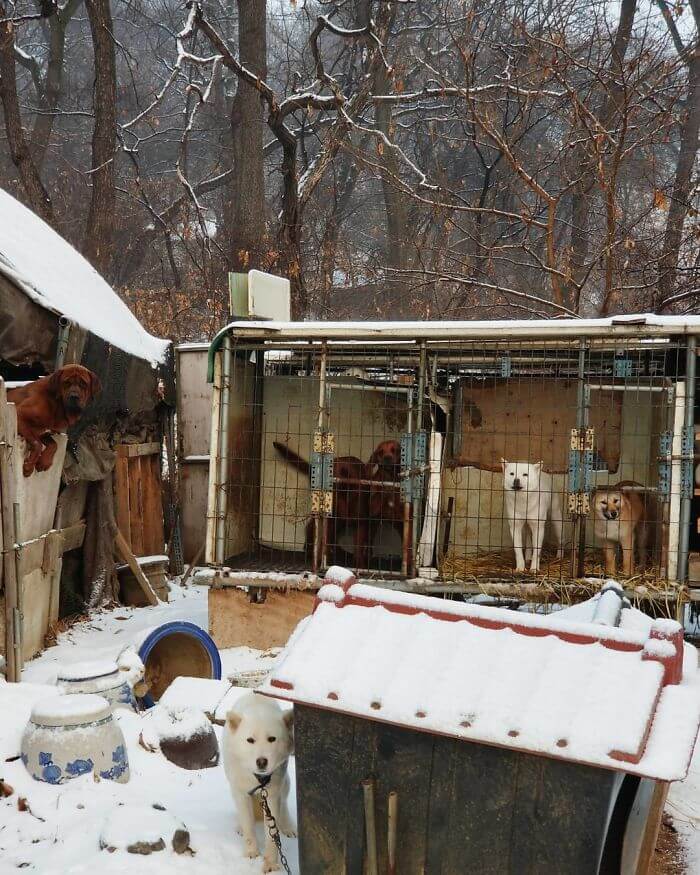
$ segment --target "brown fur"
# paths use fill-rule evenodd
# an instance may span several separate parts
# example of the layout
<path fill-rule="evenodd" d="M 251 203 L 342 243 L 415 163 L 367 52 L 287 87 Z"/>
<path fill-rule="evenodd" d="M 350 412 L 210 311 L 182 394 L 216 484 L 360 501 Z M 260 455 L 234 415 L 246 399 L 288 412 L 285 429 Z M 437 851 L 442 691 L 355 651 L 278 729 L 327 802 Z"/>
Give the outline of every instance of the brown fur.
<path fill-rule="evenodd" d="M 639 563 L 645 565 L 647 515 L 645 497 L 643 493 L 632 491 L 628 487 L 640 487 L 633 481 L 622 481 L 614 486 L 596 489 L 593 496 L 595 533 L 603 548 L 606 575 L 612 576 L 616 574 L 617 547 L 620 546 L 622 554 L 622 574 L 626 577 L 633 576 L 635 565 L 635 552 L 639 553 Z"/>
<path fill-rule="evenodd" d="M 352 524 L 354 531 L 354 561 L 357 568 L 367 568 L 369 531 L 368 520 L 368 505 L 369 491 L 367 487 L 355 481 L 368 479 L 369 473 L 364 463 L 356 457 L 350 456 L 334 458 L 333 512 L 328 522 L 328 542 L 333 550 L 337 547 L 338 538 L 346 524 Z M 310 476 L 310 463 L 282 443 L 273 442 L 273 446 L 282 457 L 304 475 Z M 312 518 L 307 524 L 306 535 L 306 549 L 308 554 L 313 543 L 314 522 Z"/>
<path fill-rule="evenodd" d="M 8 401 L 16 405 L 18 432 L 27 442 L 27 452 L 23 466 L 24 477 L 29 477 L 34 470 L 42 471 L 50 469 L 57 447 L 50 434 L 65 431 L 78 422 L 85 408 L 101 388 L 99 378 L 85 367 L 78 365 L 68 365 L 25 386 L 7 390 Z"/>
<path fill-rule="evenodd" d="M 373 479 L 379 480 L 398 482 L 400 478 L 401 464 L 401 446 L 399 441 L 395 440 L 387 440 L 380 443 L 375 449 L 371 455 L 368 463 Z"/>

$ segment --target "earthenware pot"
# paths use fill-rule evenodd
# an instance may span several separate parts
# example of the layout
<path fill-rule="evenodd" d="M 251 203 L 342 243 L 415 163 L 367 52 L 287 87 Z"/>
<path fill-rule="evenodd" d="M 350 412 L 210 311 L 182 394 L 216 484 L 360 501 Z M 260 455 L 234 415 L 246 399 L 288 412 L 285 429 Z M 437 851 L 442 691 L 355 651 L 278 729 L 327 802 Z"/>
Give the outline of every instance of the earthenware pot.
<path fill-rule="evenodd" d="M 86 773 L 96 773 L 99 777 L 124 783 L 129 780 L 129 767 L 124 737 L 112 714 L 112 708 L 108 700 L 101 696 L 88 694 L 55 695 L 35 704 L 22 739 L 21 754 L 25 766 L 36 780 L 57 784 Z"/>
<path fill-rule="evenodd" d="M 102 696 L 108 700 L 113 707 L 123 707 L 135 709 L 135 701 L 133 692 L 125 677 L 125 673 L 119 670 L 116 663 L 112 661 L 80 662 L 63 667 L 58 671 L 57 684 L 65 693 L 96 694 Z"/>

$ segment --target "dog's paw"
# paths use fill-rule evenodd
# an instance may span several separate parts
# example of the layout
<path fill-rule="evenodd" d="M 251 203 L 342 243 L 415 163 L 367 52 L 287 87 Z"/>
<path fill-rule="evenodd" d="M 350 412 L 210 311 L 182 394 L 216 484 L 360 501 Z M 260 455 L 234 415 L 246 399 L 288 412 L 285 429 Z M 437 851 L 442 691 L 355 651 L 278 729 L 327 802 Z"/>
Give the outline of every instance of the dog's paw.
<path fill-rule="evenodd" d="M 281 830 L 286 837 L 292 838 L 296 838 L 297 834 L 296 830 L 292 827 L 281 828 Z"/>
<path fill-rule="evenodd" d="M 40 472 L 44 471 L 49 470 L 51 466 L 51 462 L 47 463 L 40 457 L 36 464 L 35 469 Z"/>
<path fill-rule="evenodd" d="M 256 843 L 246 842 L 245 845 L 245 856 L 251 859 L 255 858 L 259 856 L 259 851 L 258 847 Z"/>
<path fill-rule="evenodd" d="M 31 476 L 34 470 L 34 465 L 30 463 L 25 462 L 23 465 L 23 475 L 25 478 Z"/>
<path fill-rule="evenodd" d="M 263 857 L 263 863 L 262 872 L 265 873 L 281 871 L 280 863 L 277 858 L 273 859 L 268 857 Z"/>

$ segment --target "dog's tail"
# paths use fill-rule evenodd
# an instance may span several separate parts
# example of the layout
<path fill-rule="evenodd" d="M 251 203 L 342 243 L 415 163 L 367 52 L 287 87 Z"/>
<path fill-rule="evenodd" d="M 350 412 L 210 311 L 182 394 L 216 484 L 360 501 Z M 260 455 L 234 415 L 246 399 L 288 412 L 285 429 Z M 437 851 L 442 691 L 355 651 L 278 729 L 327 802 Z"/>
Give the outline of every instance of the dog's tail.
<path fill-rule="evenodd" d="M 282 457 L 290 464 L 307 477 L 310 477 L 310 463 L 290 449 L 287 445 L 274 441 L 273 446 Z"/>

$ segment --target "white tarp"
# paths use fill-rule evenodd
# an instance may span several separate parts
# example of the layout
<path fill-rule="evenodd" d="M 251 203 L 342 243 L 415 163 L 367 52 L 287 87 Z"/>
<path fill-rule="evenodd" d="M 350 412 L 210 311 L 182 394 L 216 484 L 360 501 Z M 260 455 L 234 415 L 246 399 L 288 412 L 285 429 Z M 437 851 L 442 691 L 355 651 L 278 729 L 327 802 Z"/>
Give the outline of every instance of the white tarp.
<path fill-rule="evenodd" d="M 63 316 L 123 351 L 155 364 L 162 361 L 169 343 L 148 334 L 126 305 L 102 277 L 75 249 L 40 218 L 5 191 L 0 188 L 0 272 L 42 307 Z"/>

